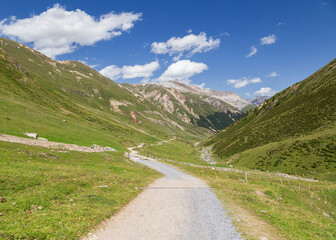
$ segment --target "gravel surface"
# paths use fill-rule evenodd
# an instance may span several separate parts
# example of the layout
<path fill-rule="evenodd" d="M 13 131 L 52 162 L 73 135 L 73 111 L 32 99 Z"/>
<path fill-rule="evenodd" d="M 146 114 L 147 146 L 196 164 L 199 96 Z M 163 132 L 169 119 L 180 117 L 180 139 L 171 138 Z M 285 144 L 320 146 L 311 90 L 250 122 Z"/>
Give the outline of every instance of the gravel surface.
<path fill-rule="evenodd" d="M 92 147 L 81 146 L 73 144 L 69 144 L 56 142 L 49 141 L 38 139 L 32 139 L 14 136 L 10 135 L 2 134 L 0 136 L 0 141 L 23 144 L 33 146 L 51 148 L 62 150 L 78 151 L 83 152 L 97 152 L 112 151 L 116 151 L 115 149 L 108 147 L 103 147 L 96 145 L 90 146 Z"/>
<path fill-rule="evenodd" d="M 223 209 L 221 204 L 209 187 L 201 180 L 181 172 L 174 168 L 164 164 L 138 155 L 132 150 L 130 157 L 133 161 L 139 162 L 164 174 L 165 176 L 147 187 L 138 197 L 129 204 L 116 216 L 109 221 L 99 230 L 95 233 L 89 235 L 88 239 L 112 239 L 116 240 L 129 239 L 127 240 L 153 239 L 157 240 L 164 239 L 198 239 L 207 240 L 214 239 L 229 240 L 240 239 L 240 235 L 236 231 L 229 218 Z"/>

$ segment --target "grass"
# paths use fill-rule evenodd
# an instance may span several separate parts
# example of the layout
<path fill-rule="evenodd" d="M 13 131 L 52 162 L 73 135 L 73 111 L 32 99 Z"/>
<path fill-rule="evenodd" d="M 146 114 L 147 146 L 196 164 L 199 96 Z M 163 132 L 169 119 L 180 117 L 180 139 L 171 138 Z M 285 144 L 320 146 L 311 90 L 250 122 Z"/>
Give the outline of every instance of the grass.
<path fill-rule="evenodd" d="M 290 138 L 304 135 L 308 135 L 312 132 L 327 127 L 333 126 L 336 121 L 336 58 L 334 60 L 306 79 L 293 85 L 277 94 L 268 100 L 264 104 L 249 112 L 249 114 L 236 122 L 216 135 L 208 141 L 207 145 L 213 145 L 214 153 L 219 156 L 225 158 L 244 151 L 273 142 L 281 141 Z"/>
<path fill-rule="evenodd" d="M 57 62 L 35 51 L 8 39 L 0 38 L 0 133 L 21 136 L 26 132 L 35 132 L 41 136 L 53 141 L 89 146 L 93 144 L 112 147 L 122 151 L 141 142 L 153 143 L 161 139 L 166 139 L 173 135 L 185 136 L 196 140 L 208 135 L 207 130 L 181 121 L 174 116 L 152 104 L 145 99 L 142 100 L 114 82 L 102 76 L 98 72 L 83 64 L 75 61 Z M 119 106 L 119 111 L 115 111 L 110 102 L 112 100 L 117 100 L 126 106 Z M 160 116 L 163 125 L 153 123 L 150 119 Z M 174 121 L 184 127 L 185 131 L 183 131 L 167 121 Z M 133 119 L 133 115 L 137 115 L 137 120 Z"/>
<path fill-rule="evenodd" d="M 162 175 L 141 165 L 127 161 L 121 153 L 96 153 L 62 152 L 55 150 L 27 146 L 17 144 L 0 142 L 0 198 L 6 198 L 0 204 L 0 238 L 5 239 L 77 239 L 85 235 L 94 227 L 98 225 L 104 220 L 112 216 L 140 192 L 134 187 L 145 186 Z"/>
<path fill-rule="evenodd" d="M 259 239 L 264 236 L 270 239 L 336 239 L 336 227 L 335 223 L 336 217 L 336 183 L 323 181 L 313 182 L 292 179 L 283 177 L 271 172 L 267 173 L 258 171 L 248 170 L 247 183 L 245 180 L 245 171 L 236 172 L 232 171 L 221 171 L 212 169 L 212 167 L 206 167 L 208 164 L 202 161 L 199 157 L 198 149 L 189 144 L 179 141 L 173 141 L 159 146 L 147 146 L 145 151 L 155 154 L 157 158 L 175 160 L 174 162 L 168 161 L 167 162 L 197 177 L 204 179 L 210 186 L 214 187 L 216 195 L 228 208 L 234 223 L 245 238 L 250 239 Z M 196 167 L 185 165 L 188 162 L 205 166 Z"/>
<path fill-rule="evenodd" d="M 254 169 L 259 169 L 263 171 L 276 171 L 312 178 L 336 182 L 336 127 L 333 128 L 329 128 L 309 135 L 296 138 L 291 138 L 278 142 L 271 143 L 255 148 L 244 151 L 237 155 L 235 160 L 230 162 L 236 166 Z M 223 158 L 219 161 L 224 162 L 230 160 L 230 158 Z"/>

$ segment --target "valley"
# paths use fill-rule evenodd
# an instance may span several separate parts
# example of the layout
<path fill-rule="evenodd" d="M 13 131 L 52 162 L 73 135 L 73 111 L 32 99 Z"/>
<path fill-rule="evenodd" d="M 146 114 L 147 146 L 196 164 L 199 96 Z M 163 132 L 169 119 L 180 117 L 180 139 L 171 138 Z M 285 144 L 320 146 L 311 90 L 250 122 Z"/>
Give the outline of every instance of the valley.
<path fill-rule="evenodd" d="M 127 228 L 125 223 L 133 216 L 130 210 L 125 219 L 117 222 L 112 232 L 125 239 L 134 239 L 139 235 L 164 239 L 174 235 L 176 239 L 221 239 L 225 236 L 238 239 L 332 239 L 336 237 L 335 218 L 336 200 L 336 59 L 330 62 L 308 78 L 289 87 L 271 97 L 260 96 L 248 101 L 233 92 L 217 91 L 175 80 L 161 82 L 132 84 L 115 82 L 83 63 L 76 61 L 57 61 L 20 43 L 4 38 L 0 39 L 0 239 L 77 239 L 89 237 L 104 223 L 137 201 L 135 209 L 140 209 Z M 169 216 L 162 224 L 152 225 L 150 220 L 145 227 L 129 232 L 142 219 L 141 212 L 149 213 L 161 220 L 164 215 Z M 168 187 L 180 188 L 178 193 L 165 189 L 162 195 L 156 193 L 152 188 Z M 159 235 L 163 224 L 173 230 L 165 235 Z M 189 231 L 175 230 L 177 219 L 185 224 L 183 228 Z M 157 235 L 146 235 L 153 226 Z M 203 189 L 183 189 L 189 185 Z M 138 154 L 134 152 L 135 146 L 140 146 Z M 194 220 L 185 219 L 184 212 Z M 174 204 L 161 204 L 168 200 Z M 203 205 L 201 199 L 210 203 Z M 120 232 L 120 225 L 126 228 Z M 213 228 L 219 231 L 208 231 Z"/>

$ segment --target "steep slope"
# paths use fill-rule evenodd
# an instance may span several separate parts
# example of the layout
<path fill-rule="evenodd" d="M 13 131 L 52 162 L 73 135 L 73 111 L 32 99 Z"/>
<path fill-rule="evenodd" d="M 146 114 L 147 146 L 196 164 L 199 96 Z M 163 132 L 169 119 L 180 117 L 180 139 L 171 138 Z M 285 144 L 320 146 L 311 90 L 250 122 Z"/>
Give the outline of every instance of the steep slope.
<path fill-rule="evenodd" d="M 109 145 L 118 149 L 141 142 L 152 142 L 161 138 L 165 138 L 169 135 L 185 135 L 196 140 L 207 134 L 207 130 L 200 128 L 196 128 L 190 124 L 181 121 L 173 115 L 158 108 L 142 97 L 138 97 L 118 84 L 104 77 L 94 70 L 81 63 L 73 61 L 55 61 L 26 46 L 4 38 L 0 38 L 0 133 L 22 136 L 24 132 L 36 132 L 41 136 L 51 140 L 86 145 L 98 144 Z"/>
<path fill-rule="evenodd" d="M 303 81 L 297 83 L 284 90 L 268 100 L 243 118 L 213 137 L 207 144 L 213 145 L 213 149 L 216 154 L 221 157 L 227 157 L 240 152 L 274 142 L 282 141 L 289 139 L 293 139 L 289 145 L 282 145 L 282 142 L 278 143 L 279 149 L 275 150 L 275 145 L 263 150 L 261 154 L 254 158 L 250 158 L 250 167 L 256 167 L 262 169 L 271 169 L 275 170 L 282 166 L 291 166 L 291 164 L 286 164 L 286 159 L 290 159 L 291 153 L 296 154 L 293 149 L 305 148 L 309 149 L 303 154 L 301 149 L 299 156 L 295 156 L 296 161 L 302 161 L 292 166 L 292 170 L 288 167 L 287 171 L 292 172 L 296 166 L 304 169 L 305 161 L 308 157 L 313 157 L 310 161 L 311 166 L 327 161 L 328 169 L 335 169 L 336 149 L 332 139 L 335 139 L 336 131 L 335 125 L 336 121 L 336 59 Z M 279 154 L 281 160 L 276 163 L 275 153 Z M 322 134 L 325 130 L 329 134 Z M 319 137 L 308 137 L 317 135 Z M 303 135 L 307 137 L 302 139 Z M 322 150 L 318 150 L 321 146 Z"/>
<path fill-rule="evenodd" d="M 182 91 L 175 88 L 164 87 L 156 84 L 141 84 L 133 85 L 125 84 L 124 86 L 136 93 L 142 96 L 153 104 L 172 114 L 184 122 L 194 124 L 214 131 L 218 131 L 228 126 L 235 121 L 241 118 L 243 114 L 236 108 L 225 102 L 220 99 L 188 91 Z"/>

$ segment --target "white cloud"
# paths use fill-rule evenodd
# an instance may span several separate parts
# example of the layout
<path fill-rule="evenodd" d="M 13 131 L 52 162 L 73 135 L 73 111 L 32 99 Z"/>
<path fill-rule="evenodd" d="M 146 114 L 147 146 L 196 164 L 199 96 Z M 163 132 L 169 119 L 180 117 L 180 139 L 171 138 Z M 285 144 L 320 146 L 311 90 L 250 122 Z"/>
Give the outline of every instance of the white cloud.
<path fill-rule="evenodd" d="M 277 77 L 281 75 L 279 74 L 278 73 L 274 71 L 274 72 L 269 73 L 267 76 L 268 77 Z"/>
<path fill-rule="evenodd" d="M 193 62 L 189 60 L 181 60 L 177 62 L 170 65 L 164 73 L 158 78 L 153 80 L 154 81 L 162 81 L 179 80 L 185 83 L 190 83 L 190 82 L 189 78 L 194 75 L 198 74 L 208 69 L 207 65 L 203 63 Z"/>
<path fill-rule="evenodd" d="M 277 93 L 277 91 L 270 89 L 272 88 L 266 87 L 262 87 L 262 88 L 254 93 L 255 95 L 268 96 L 270 97 Z"/>
<path fill-rule="evenodd" d="M 231 79 L 227 80 L 227 84 L 229 84 L 233 85 L 234 88 L 241 88 L 249 84 L 256 83 L 261 83 L 261 79 L 259 78 L 255 78 L 249 79 L 251 78 L 242 77 L 244 78 L 236 79 Z"/>
<path fill-rule="evenodd" d="M 106 77 L 112 79 L 110 80 L 114 80 L 118 79 L 122 77 L 122 68 L 117 67 L 119 66 L 114 65 L 110 65 L 99 71 L 100 73 L 101 74 Z"/>
<path fill-rule="evenodd" d="M 220 39 L 214 39 L 211 37 L 207 38 L 206 33 L 201 33 L 198 35 L 190 34 L 181 38 L 177 37 L 172 37 L 166 42 L 153 42 L 151 46 L 151 52 L 158 54 L 163 54 L 176 55 L 181 56 L 174 60 L 177 60 L 185 54 L 189 57 L 196 53 L 206 52 L 212 49 L 218 48 L 220 44 Z"/>
<path fill-rule="evenodd" d="M 97 42 L 103 40 L 108 40 L 114 37 L 119 36 L 125 31 L 129 30 L 133 27 L 135 22 L 140 20 L 142 13 L 133 13 L 127 12 L 116 14 L 112 12 L 101 16 L 97 19 L 83 11 L 79 9 L 73 11 L 69 11 L 57 4 L 39 15 L 35 15 L 29 18 L 21 19 L 11 18 L 10 20 L 6 19 L 0 22 L 0 34 L 16 39 L 21 42 L 32 43 L 34 48 L 50 57 L 72 52 L 79 46 L 92 46 Z"/>
<path fill-rule="evenodd" d="M 110 78 L 111 80 L 115 80 L 120 78 L 127 79 L 142 77 L 142 78 L 147 79 L 153 76 L 153 72 L 157 70 L 160 66 L 158 61 L 153 61 L 153 62 L 146 64 L 142 65 L 126 66 L 126 65 L 122 67 L 121 68 L 115 65 L 111 65 L 104 68 L 104 69 L 100 70 L 100 73 L 106 77 Z"/>
<path fill-rule="evenodd" d="M 190 29 L 186 32 L 190 34 L 191 32 L 192 34 L 192 29 Z"/>
<path fill-rule="evenodd" d="M 275 43 L 277 39 L 275 35 L 273 35 L 275 34 L 264 37 L 260 39 L 260 44 L 263 45 L 268 45 L 273 44 Z"/>
<path fill-rule="evenodd" d="M 123 78 L 126 79 L 135 78 L 139 77 L 148 78 L 152 76 L 154 71 L 156 71 L 160 66 L 157 60 L 153 62 L 143 65 L 125 66 L 122 67 Z"/>
<path fill-rule="evenodd" d="M 280 26 L 284 24 L 281 22 L 279 22 L 275 25 Z"/>
<path fill-rule="evenodd" d="M 257 48 L 255 46 L 251 46 L 250 49 L 250 53 L 247 55 L 246 56 L 247 58 L 252 56 L 257 53 Z"/>

